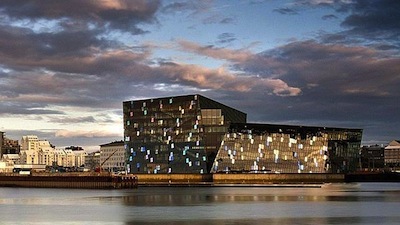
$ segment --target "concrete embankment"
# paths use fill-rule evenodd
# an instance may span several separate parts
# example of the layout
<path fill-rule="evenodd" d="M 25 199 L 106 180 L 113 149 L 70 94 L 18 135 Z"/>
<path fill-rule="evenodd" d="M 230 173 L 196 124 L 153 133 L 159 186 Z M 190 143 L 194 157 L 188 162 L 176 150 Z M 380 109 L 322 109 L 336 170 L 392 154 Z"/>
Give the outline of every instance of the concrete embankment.
<path fill-rule="evenodd" d="M 331 183 L 344 182 L 344 174 L 330 174 L 326 173 L 322 174 L 312 173 L 314 174 L 308 173 L 310 174 L 214 174 L 213 179 L 214 183 L 219 184 L 314 184 Z"/>
<path fill-rule="evenodd" d="M 76 173 L 68 174 L 70 173 L 62 174 L 51 174 L 39 173 L 41 174 L 23 175 L 10 174 L 6 175 L 0 175 L 0 187 L 26 187 L 49 188 L 71 188 L 94 189 L 110 189 L 133 188 L 137 187 L 137 178 L 132 175 L 124 175 L 118 176 L 95 174 L 82 174 Z"/>
<path fill-rule="evenodd" d="M 213 174 L 136 174 L 138 181 L 138 186 L 174 186 L 172 185 L 179 186 L 189 186 L 194 185 L 198 186 L 202 185 L 207 186 L 211 186 L 213 182 Z"/>
<path fill-rule="evenodd" d="M 261 185 L 284 184 L 316 184 L 331 183 L 344 182 L 345 178 L 344 174 L 137 174 L 139 186 L 210 186 L 233 185 Z"/>
<path fill-rule="evenodd" d="M 7 187 L 31 187 L 54 188 L 73 188 L 106 189 L 133 188 L 139 186 L 254 186 L 283 186 L 287 185 L 304 186 L 316 184 L 345 182 L 345 174 L 255 174 L 170 174 L 146 174 L 124 175 L 117 176 L 106 174 L 70 173 L 64 173 L 52 174 L 40 173 L 28 176 L 16 175 L 0 175 L 0 186 Z"/>

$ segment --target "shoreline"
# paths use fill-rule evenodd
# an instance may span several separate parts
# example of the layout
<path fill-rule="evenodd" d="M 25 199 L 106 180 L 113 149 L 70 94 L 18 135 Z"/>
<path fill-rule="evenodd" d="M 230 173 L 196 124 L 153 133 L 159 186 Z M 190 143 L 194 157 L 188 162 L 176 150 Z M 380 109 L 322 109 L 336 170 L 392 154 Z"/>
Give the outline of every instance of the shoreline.
<path fill-rule="evenodd" d="M 327 184 L 336 183 L 375 182 L 400 182 L 400 174 L 396 173 L 363 173 L 341 174 L 332 174 L 328 173 L 322 174 L 141 174 L 115 175 L 107 173 L 34 173 L 30 175 L 8 174 L 0 174 L 0 187 L 27 187 L 50 188 L 106 189 L 125 189 L 141 187 L 242 187 L 250 187 L 281 188 L 295 187 L 300 188 L 320 188 Z"/>

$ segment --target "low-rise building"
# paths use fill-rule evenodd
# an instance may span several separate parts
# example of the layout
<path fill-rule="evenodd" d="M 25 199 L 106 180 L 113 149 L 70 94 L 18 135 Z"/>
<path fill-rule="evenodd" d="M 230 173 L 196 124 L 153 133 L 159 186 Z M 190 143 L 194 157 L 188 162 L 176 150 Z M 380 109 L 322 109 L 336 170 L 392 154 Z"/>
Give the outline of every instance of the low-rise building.
<path fill-rule="evenodd" d="M 113 172 L 120 171 L 125 171 L 125 151 L 124 142 L 122 141 L 116 141 L 114 142 L 101 145 L 100 146 L 100 165 L 102 170 L 107 171 Z"/>
<path fill-rule="evenodd" d="M 385 147 L 381 145 L 372 145 L 368 146 L 362 146 L 360 160 L 361 158 L 361 166 L 363 170 L 371 171 L 380 170 L 384 169 L 385 165 L 384 156 L 385 151 Z"/>
<path fill-rule="evenodd" d="M 394 170 L 398 170 L 400 166 L 400 140 L 394 140 L 390 142 L 388 146 L 385 147 L 384 154 L 384 160 L 385 166 Z"/>
<path fill-rule="evenodd" d="M 87 169 L 91 171 L 95 171 L 97 167 L 98 169 L 100 165 L 100 152 L 98 151 L 96 152 L 94 152 L 88 153 L 86 157 L 85 158 L 85 169 Z"/>
<path fill-rule="evenodd" d="M 20 146 L 19 145 L 18 140 L 15 140 L 9 139 L 5 136 L 5 132 L 1 132 L 0 130 L 0 158 L 2 158 L 2 155 L 5 154 L 18 154 L 20 150 Z"/>

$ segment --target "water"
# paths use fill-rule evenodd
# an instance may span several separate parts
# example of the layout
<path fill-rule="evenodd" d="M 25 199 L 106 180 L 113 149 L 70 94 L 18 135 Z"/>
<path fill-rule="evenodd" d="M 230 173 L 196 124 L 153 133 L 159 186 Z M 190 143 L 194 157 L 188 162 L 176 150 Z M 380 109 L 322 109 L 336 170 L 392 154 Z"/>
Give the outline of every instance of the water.
<path fill-rule="evenodd" d="M 247 225 L 276 224 L 280 225 L 305 224 L 380 224 L 384 225 L 393 224 L 400 224 L 400 183 L 360 183 L 358 184 L 332 184 L 319 188 L 292 188 L 250 187 L 142 187 L 132 190 L 91 190 L 57 189 L 15 188 L 0 188 L 0 224 L 119 224 L 127 225 L 140 224 L 150 225 L 157 224 L 167 225 L 174 224 Z"/>

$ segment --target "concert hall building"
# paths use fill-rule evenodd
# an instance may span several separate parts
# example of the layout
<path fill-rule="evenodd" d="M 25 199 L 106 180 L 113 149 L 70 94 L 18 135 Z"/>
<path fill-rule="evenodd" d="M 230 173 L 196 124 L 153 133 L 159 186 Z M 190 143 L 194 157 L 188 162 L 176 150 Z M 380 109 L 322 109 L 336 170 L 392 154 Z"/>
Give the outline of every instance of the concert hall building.
<path fill-rule="evenodd" d="M 129 101 L 123 102 L 124 129 L 124 139 L 128 173 L 198 173 L 202 174 L 213 173 L 332 173 L 354 171 L 358 164 L 362 133 L 362 129 L 334 128 L 267 124 L 254 124 L 246 123 L 247 114 L 201 95 L 187 95 L 170 97 Z"/>

